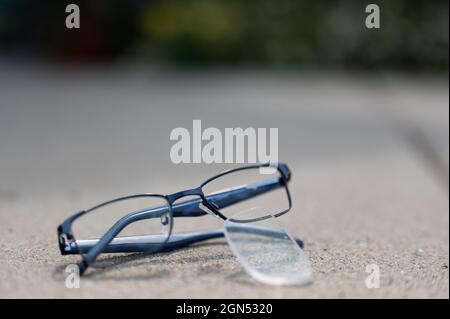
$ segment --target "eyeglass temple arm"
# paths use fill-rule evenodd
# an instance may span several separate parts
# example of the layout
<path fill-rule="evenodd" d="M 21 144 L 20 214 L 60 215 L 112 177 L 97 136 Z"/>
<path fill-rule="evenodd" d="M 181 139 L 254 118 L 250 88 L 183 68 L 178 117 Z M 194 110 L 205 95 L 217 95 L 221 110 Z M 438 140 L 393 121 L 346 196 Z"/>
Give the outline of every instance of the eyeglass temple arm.
<path fill-rule="evenodd" d="M 291 172 L 287 165 L 283 163 L 278 163 L 278 170 L 281 176 L 269 178 L 255 183 L 246 185 L 241 187 L 206 196 L 205 196 L 209 203 L 211 203 L 216 209 L 225 208 L 229 206 L 257 196 L 286 185 L 291 180 Z M 176 205 L 172 208 L 174 217 L 191 217 L 202 216 L 206 214 L 205 211 L 197 206 L 202 202 L 199 200 L 189 201 Z M 288 195 L 289 206 L 291 206 L 291 198 L 288 190 L 287 197 Z M 265 164 L 264 166 L 269 166 L 269 164 Z"/>
<path fill-rule="evenodd" d="M 224 237 L 224 233 L 223 229 L 218 229 L 214 230 L 173 234 L 172 234 L 168 241 L 161 248 L 161 235 L 145 235 L 139 236 L 117 237 L 112 240 L 103 251 L 105 253 L 124 253 L 153 251 L 157 249 L 162 252 L 174 251 L 189 246 L 193 244 L 212 239 Z M 94 239 L 90 240 L 78 240 L 70 245 L 70 249 L 65 252 L 64 255 L 72 254 L 87 253 L 98 243 L 99 239 Z M 275 231 L 267 229 L 267 230 L 254 229 L 256 233 L 276 237 L 280 234 Z M 303 248 L 304 244 L 302 240 L 295 238 L 295 240 L 300 247 Z"/>
<path fill-rule="evenodd" d="M 157 210 L 145 211 L 130 214 L 122 218 L 115 224 L 98 240 L 90 246 L 83 258 L 83 260 L 78 264 L 80 273 L 82 275 L 92 262 L 94 262 L 100 253 L 105 252 L 109 245 L 120 232 L 123 229 L 128 225 L 137 221 L 149 218 L 150 213 L 154 217 L 161 215 L 160 208 L 157 208 Z M 205 235 L 201 236 L 197 236 L 190 240 L 183 240 L 177 243 L 176 236 L 174 240 L 174 248 L 180 248 L 202 240 L 210 239 L 212 235 Z M 70 244 L 66 244 L 64 252 L 69 251 Z M 161 246 L 161 241 L 156 245 Z M 170 244 L 167 246 L 170 251 Z M 169 237 L 169 244 L 171 241 Z M 164 251 L 164 246 L 162 247 Z"/>
<path fill-rule="evenodd" d="M 229 206 L 260 195 L 283 186 L 284 182 L 281 177 L 274 177 L 262 181 L 237 188 L 206 196 L 207 201 L 213 205 L 217 209 L 225 208 Z M 172 207 L 173 215 L 175 217 L 191 217 L 202 216 L 206 214 L 205 211 L 199 208 L 199 204 L 203 202 L 200 198 L 194 200 L 188 201 L 177 204 Z"/>
<path fill-rule="evenodd" d="M 154 218 L 158 217 L 167 212 L 167 208 L 158 207 L 154 209 L 132 213 L 125 216 L 120 219 L 107 231 L 87 253 L 87 254 L 83 256 L 83 260 L 78 264 L 81 275 L 97 257 L 100 253 L 104 252 L 104 250 L 113 239 L 127 226 L 135 222 L 146 219 L 150 218 Z M 69 248 L 70 242 L 64 246 L 64 252 Z"/>

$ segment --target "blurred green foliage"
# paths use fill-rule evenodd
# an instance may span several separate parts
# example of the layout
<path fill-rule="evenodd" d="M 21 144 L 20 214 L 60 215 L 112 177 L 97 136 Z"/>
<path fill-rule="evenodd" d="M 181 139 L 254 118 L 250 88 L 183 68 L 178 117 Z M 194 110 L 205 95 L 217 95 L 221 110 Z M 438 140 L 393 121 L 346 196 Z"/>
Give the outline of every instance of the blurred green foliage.
<path fill-rule="evenodd" d="M 323 1 L 280 0 L 276 1 L 194 0 L 124 1 L 120 0 L 80 1 L 71 1 L 79 4 L 82 12 L 81 30 L 69 31 L 63 27 L 65 2 L 40 2 L 3 0 L 0 4 L 0 43 L 5 52 L 17 52 L 17 48 L 32 47 L 32 54 L 63 58 L 86 57 L 98 60 L 134 58 L 180 64 L 289 66 L 365 68 L 398 68 L 448 71 L 448 0 L 423 1 L 389 0 L 375 1 L 381 7 L 381 29 L 369 29 L 365 28 L 365 6 L 371 2 L 351 0 Z M 43 16 L 38 30 L 28 31 L 21 26 L 20 21 L 27 25 L 27 15 L 19 12 L 30 6 L 33 13 L 40 12 Z M 6 12 L 16 21 L 4 17 Z"/>

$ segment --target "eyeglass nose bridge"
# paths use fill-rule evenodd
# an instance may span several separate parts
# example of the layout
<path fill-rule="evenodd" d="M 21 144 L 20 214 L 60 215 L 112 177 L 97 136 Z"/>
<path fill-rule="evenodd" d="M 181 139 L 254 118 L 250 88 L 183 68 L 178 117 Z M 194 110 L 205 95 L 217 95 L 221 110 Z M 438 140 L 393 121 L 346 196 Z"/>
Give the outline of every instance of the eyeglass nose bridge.
<path fill-rule="evenodd" d="M 197 196 L 199 197 L 197 209 L 198 209 L 202 212 L 210 214 L 220 219 L 226 220 L 227 218 L 219 212 L 219 206 L 215 203 L 206 199 L 201 187 L 197 187 L 199 188 L 190 189 L 178 192 L 167 196 L 168 201 L 171 205 L 179 199 L 183 197 L 192 196 Z"/>
<path fill-rule="evenodd" d="M 168 201 L 172 204 L 177 200 L 183 197 L 190 196 L 198 196 L 202 198 L 204 197 L 204 194 L 201 188 L 199 186 L 198 188 L 190 189 L 178 192 L 167 196 Z"/>

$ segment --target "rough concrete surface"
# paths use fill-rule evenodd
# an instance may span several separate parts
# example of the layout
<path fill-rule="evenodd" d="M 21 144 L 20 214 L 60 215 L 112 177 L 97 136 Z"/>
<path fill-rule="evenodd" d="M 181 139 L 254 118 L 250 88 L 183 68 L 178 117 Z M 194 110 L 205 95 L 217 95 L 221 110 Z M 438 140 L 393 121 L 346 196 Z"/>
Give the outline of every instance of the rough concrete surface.
<path fill-rule="evenodd" d="M 449 228 L 448 165 L 449 95 L 447 78 L 428 75 L 317 73 L 302 72 L 216 71 L 168 71 L 118 67 L 110 69 L 72 69 L 9 65 L 1 63 L 0 80 L 0 298 L 70 298 L 74 297 L 155 298 L 449 298 Z M 103 255 L 78 289 L 65 288 L 65 266 L 80 259 L 76 256 L 60 256 L 56 239 L 56 226 L 70 214 L 116 196 L 145 192 L 170 193 L 197 185 L 207 177 L 224 169 L 225 165 L 173 164 L 169 161 L 170 131 L 176 127 L 191 128 L 193 119 L 201 119 L 204 127 L 279 127 L 279 159 L 289 164 L 294 176 L 290 186 L 294 203 L 293 209 L 280 220 L 292 234 L 302 238 L 314 272 L 314 282 L 304 287 L 273 287 L 257 283 L 244 273 L 223 238 L 171 253 Z M 195 230 L 222 226 L 219 220 L 206 216 L 175 223 L 176 230 Z M 365 284 L 367 264 L 378 264 L 381 274 L 380 289 L 368 289 Z"/>

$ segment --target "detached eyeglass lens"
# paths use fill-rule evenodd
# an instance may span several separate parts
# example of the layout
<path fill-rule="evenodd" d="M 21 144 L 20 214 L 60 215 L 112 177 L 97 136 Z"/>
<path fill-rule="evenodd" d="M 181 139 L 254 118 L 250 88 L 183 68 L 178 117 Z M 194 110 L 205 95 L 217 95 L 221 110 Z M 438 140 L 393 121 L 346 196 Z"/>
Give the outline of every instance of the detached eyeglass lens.
<path fill-rule="evenodd" d="M 312 274 L 308 259 L 299 245 L 286 231 L 279 222 L 267 209 L 260 207 L 254 207 L 234 215 L 225 221 L 224 232 L 229 245 L 233 253 L 244 268 L 249 274 L 257 280 L 269 284 L 286 285 L 295 284 L 304 284 L 309 283 L 312 279 Z"/>

